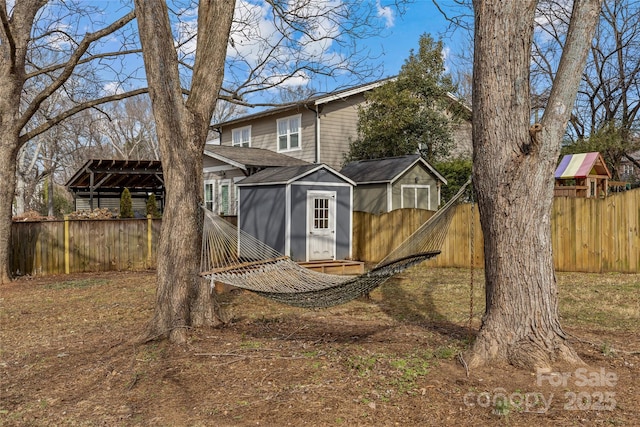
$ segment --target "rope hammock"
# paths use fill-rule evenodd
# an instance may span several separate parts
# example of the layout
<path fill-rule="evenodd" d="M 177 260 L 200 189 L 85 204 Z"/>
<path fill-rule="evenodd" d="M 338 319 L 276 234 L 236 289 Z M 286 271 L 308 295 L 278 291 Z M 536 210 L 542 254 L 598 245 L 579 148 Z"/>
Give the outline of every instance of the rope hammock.
<path fill-rule="evenodd" d="M 295 262 L 207 209 L 204 209 L 203 241 L 201 261 L 201 275 L 209 279 L 212 287 L 218 282 L 247 290 L 288 305 L 310 308 L 329 307 L 345 303 L 368 293 L 393 276 L 420 262 L 438 255 L 455 211 L 454 207 L 461 199 L 470 182 L 470 179 L 461 188 L 455 196 L 422 225 L 408 238 L 368 272 L 358 276 L 342 276 L 318 272 L 302 267 Z"/>

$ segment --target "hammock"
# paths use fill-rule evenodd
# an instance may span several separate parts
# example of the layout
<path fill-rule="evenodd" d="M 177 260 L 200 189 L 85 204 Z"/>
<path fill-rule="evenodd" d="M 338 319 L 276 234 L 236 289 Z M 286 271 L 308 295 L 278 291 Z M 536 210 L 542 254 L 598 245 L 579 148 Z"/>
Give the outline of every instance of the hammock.
<path fill-rule="evenodd" d="M 453 207 L 458 204 L 470 182 L 470 179 L 454 197 L 431 217 L 397 248 L 390 253 L 371 270 L 359 276 L 344 276 L 322 273 L 302 267 L 292 260 L 205 208 L 201 265 L 202 276 L 208 278 L 213 286 L 216 281 L 247 290 L 288 305 L 310 308 L 329 307 L 348 302 L 371 291 L 393 276 L 420 262 L 438 255 L 454 213 Z"/>

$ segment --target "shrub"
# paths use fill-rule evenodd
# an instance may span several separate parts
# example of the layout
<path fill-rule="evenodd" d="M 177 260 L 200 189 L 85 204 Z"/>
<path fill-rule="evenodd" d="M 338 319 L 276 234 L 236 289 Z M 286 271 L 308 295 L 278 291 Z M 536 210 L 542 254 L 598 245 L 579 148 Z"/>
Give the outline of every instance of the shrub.
<path fill-rule="evenodd" d="M 152 193 L 149 197 L 146 203 L 146 213 L 147 215 L 151 215 L 152 218 L 159 218 L 161 215 L 157 205 L 155 194 Z"/>
<path fill-rule="evenodd" d="M 130 192 L 126 187 L 121 195 L 120 204 L 120 218 L 133 218 L 134 216 L 132 205 L 132 201 Z"/>

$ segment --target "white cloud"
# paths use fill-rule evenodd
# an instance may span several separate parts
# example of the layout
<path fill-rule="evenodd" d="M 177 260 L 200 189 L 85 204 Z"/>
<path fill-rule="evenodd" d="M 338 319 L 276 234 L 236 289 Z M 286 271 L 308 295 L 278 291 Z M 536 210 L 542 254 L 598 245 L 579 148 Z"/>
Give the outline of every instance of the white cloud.
<path fill-rule="evenodd" d="M 47 35 L 45 39 L 48 48 L 53 50 L 64 51 L 70 47 L 72 40 L 66 33 L 70 28 L 69 25 L 58 22 L 55 28 L 53 27 L 48 30 L 52 33 Z"/>
<path fill-rule="evenodd" d="M 376 4 L 378 17 L 382 18 L 385 22 L 385 28 L 389 28 L 394 26 L 395 17 L 393 9 L 387 6 L 382 6 L 379 0 L 377 0 Z"/>
<path fill-rule="evenodd" d="M 124 90 L 122 86 L 119 82 L 108 82 L 110 83 L 106 83 L 103 87 L 103 91 L 106 95 L 110 95 L 119 94 L 124 92 Z"/>

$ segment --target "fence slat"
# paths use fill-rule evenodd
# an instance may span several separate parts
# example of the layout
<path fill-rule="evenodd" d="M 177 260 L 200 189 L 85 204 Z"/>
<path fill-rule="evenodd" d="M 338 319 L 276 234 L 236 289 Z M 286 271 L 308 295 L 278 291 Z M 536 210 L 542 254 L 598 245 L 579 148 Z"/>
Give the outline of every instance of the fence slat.
<path fill-rule="evenodd" d="M 640 273 L 640 188 L 596 200 L 561 197 L 555 198 L 552 210 L 551 231 L 555 266 L 558 271 L 610 272 Z M 69 220 L 69 272 L 155 268 L 157 264 L 157 247 L 160 235 L 161 219 L 151 219 L 151 255 L 148 254 L 148 218 L 127 220 Z M 12 229 L 12 247 L 10 265 L 14 274 L 43 275 L 65 273 L 65 221 L 47 221 L 43 222 L 14 222 Z M 353 212 L 353 236 L 352 257 L 357 260 L 374 263 L 382 259 L 434 213 L 420 209 L 402 209 L 379 215 L 360 212 Z M 471 260 L 471 220 L 473 224 L 474 265 L 482 268 L 484 263 L 482 236 L 477 206 L 471 211 L 470 205 L 458 205 L 443 245 L 441 255 L 427 262 L 432 266 L 449 267 L 469 267 Z"/>

